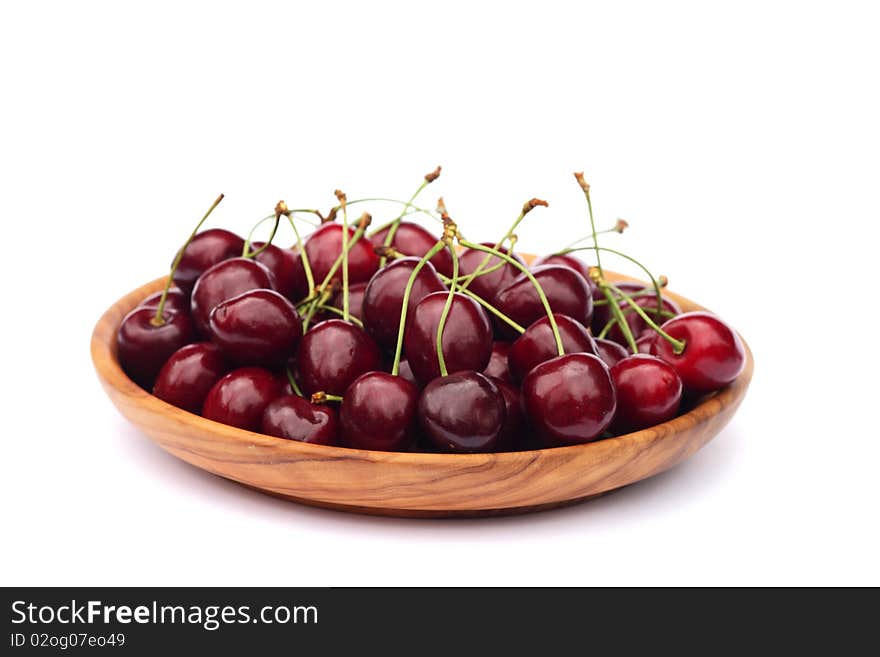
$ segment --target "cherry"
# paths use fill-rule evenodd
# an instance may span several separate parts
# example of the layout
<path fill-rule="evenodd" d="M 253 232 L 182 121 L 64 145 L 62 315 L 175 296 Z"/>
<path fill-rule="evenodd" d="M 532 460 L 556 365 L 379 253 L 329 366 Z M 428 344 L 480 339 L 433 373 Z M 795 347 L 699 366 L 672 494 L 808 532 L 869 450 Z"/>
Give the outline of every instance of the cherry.
<path fill-rule="evenodd" d="M 408 361 L 406 358 L 402 358 L 399 363 L 399 368 L 398 375 L 410 382 L 418 388 L 421 389 L 421 385 L 414 375 Z"/>
<path fill-rule="evenodd" d="M 534 269 L 532 273 L 542 288 L 553 312 L 567 315 L 585 326 L 589 326 L 592 316 L 593 301 L 590 287 L 580 274 L 568 267 L 560 265 L 543 265 Z M 522 326 L 527 327 L 547 314 L 533 283 L 522 273 L 496 294 L 494 305 L 502 312 Z M 505 324 L 498 323 L 503 335 L 512 335 L 512 329 Z"/>
<path fill-rule="evenodd" d="M 694 393 L 703 393 L 713 391 L 733 381 L 742 371 L 745 365 L 745 351 L 739 336 L 727 324 L 711 313 L 700 311 L 695 311 L 682 314 L 665 322 L 660 328 L 671 337 L 684 343 L 684 348 L 679 355 L 675 353 L 673 344 L 659 336 L 655 338 L 651 346 L 651 353 L 671 365 L 680 377 L 685 389 Z"/>
<path fill-rule="evenodd" d="M 325 404 L 314 404 L 294 394 L 289 394 L 277 398 L 266 406 L 261 421 L 261 429 L 263 433 L 281 438 L 314 444 L 329 445 L 339 445 L 338 417 L 334 408 Z"/>
<path fill-rule="evenodd" d="M 611 310 L 606 302 L 600 305 L 594 305 L 593 315 L 591 324 L 592 334 L 598 336 L 612 317 Z M 642 292 L 646 289 L 644 285 L 640 283 L 630 282 L 615 283 L 616 287 L 627 294 L 632 295 Z M 592 297 L 594 301 L 601 301 L 605 302 L 606 298 L 602 290 L 598 286 L 592 285 Z M 625 301 L 622 305 L 626 306 Z"/>
<path fill-rule="evenodd" d="M 442 336 L 442 347 L 447 370 L 453 372 L 464 370 L 482 371 L 489 363 L 493 344 L 491 323 L 475 300 L 455 292 Z M 404 334 L 404 346 L 410 366 L 416 378 L 425 383 L 441 375 L 437 351 L 437 332 L 441 315 L 447 300 L 448 292 L 435 292 L 424 297 L 408 317 Z"/>
<path fill-rule="evenodd" d="M 393 261 L 374 275 L 367 286 L 363 301 L 363 319 L 366 331 L 384 348 L 390 350 L 396 346 L 402 303 L 407 283 L 420 258 L 408 257 Z M 417 273 L 410 293 L 407 314 L 411 315 L 420 301 L 429 294 L 446 290 L 429 260 Z"/>
<path fill-rule="evenodd" d="M 255 242 L 250 245 L 252 252 L 260 251 L 253 259 L 266 266 L 273 275 L 275 280 L 275 289 L 286 298 L 296 301 L 304 297 L 307 292 L 307 282 L 300 254 L 292 249 L 281 248 L 271 243 L 263 250 L 264 242 Z"/>
<path fill-rule="evenodd" d="M 610 372 L 617 396 L 617 408 L 611 426 L 612 431 L 620 434 L 638 430 L 664 422 L 674 417 L 678 411 L 682 395 L 682 382 L 673 367 L 656 357 L 643 354 L 629 355 L 612 367 Z"/>
<path fill-rule="evenodd" d="M 509 350 L 508 363 L 513 380 L 520 381 L 536 366 L 559 355 L 554 335 L 548 318 L 546 315 L 530 325 L 526 331 L 514 341 Z M 598 349 L 588 330 L 580 323 L 566 315 L 554 313 L 557 325 L 565 353 L 587 353 L 598 355 Z"/>
<path fill-rule="evenodd" d="M 590 266 L 581 259 L 575 256 L 568 254 L 554 254 L 541 257 L 535 260 L 531 265 L 533 269 L 543 265 L 560 265 L 567 266 L 579 273 L 587 282 L 591 290 L 595 287 L 591 282 L 590 271 Z M 592 298 L 596 299 L 595 294 Z"/>
<path fill-rule="evenodd" d="M 165 303 L 165 308 L 188 314 L 190 311 L 190 296 L 176 287 L 171 287 L 168 291 Z M 142 308 L 158 309 L 163 295 L 163 291 L 157 291 L 144 299 L 137 307 Z"/>
<path fill-rule="evenodd" d="M 495 341 L 493 344 L 489 362 L 483 371 L 484 375 L 495 378 L 511 384 L 513 380 L 508 362 L 508 358 L 511 346 L 509 342 Z"/>
<path fill-rule="evenodd" d="M 625 300 L 619 304 L 632 334 L 637 339 L 647 332 L 654 334 L 654 332 L 640 315 L 634 311 Z M 652 289 L 651 295 L 633 297 L 633 301 L 657 324 L 662 324 L 669 317 L 657 312 L 657 299 Z M 626 339 L 619 325 L 615 324 L 607 334 L 608 338 L 625 346 Z M 661 307 L 664 311 L 677 315 L 681 314 L 681 309 L 675 302 L 663 296 Z"/>
<path fill-rule="evenodd" d="M 545 446 L 573 445 L 593 441 L 600 437 L 612 420 L 616 409 L 615 391 L 608 368 L 595 354 L 576 353 L 557 357 L 536 366 L 525 378 L 522 388 L 524 402 L 531 424 L 539 438 Z"/>
<path fill-rule="evenodd" d="M 652 345 L 659 337 L 652 329 L 642 334 L 643 335 L 636 340 L 636 346 L 639 353 L 646 354 L 652 354 Z"/>
<path fill-rule="evenodd" d="M 316 284 L 321 285 L 342 252 L 342 225 L 333 222 L 324 224 L 308 237 L 304 244 Z M 352 244 L 349 238 L 348 270 L 349 274 L 349 283 L 367 282 L 379 268 L 379 257 L 374 253 L 372 244 L 366 239 L 361 239 L 356 243 Z M 342 269 L 340 265 L 331 280 L 342 280 Z M 356 231 L 349 227 L 350 239 Z"/>
<path fill-rule="evenodd" d="M 513 265 L 506 263 L 498 269 L 487 274 L 477 275 L 467 288 L 488 302 L 492 302 L 498 291 L 509 284 L 520 275 L 520 271 Z M 466 279 L 468 275 L 474 272 L 477 268 L 482 266 L 481 272 L 485 272 L 498 266 L 501 261 L 498 257 L 475 249 L 465 248 L 459 256 L 461 278 Z M 513 253 L 512 257 L 523 265 L 525 264 L 518 255 Z M 490 242 L 482 242 L 483 246 L 494 248 L 495 244 Z M 499 249 L 500 252 L 511 255 L 509 249 Z M 489 259 L 485 266 L 482 265 L 488 254 Z"/>
<path fill-rule="evenodd" d="M 423 389 L 418 402 L 418 416 L 422 430 L 434 445 L 444 451 L 461 452 L 478 452 L 493 451 L 505 426 L 506 406 L 503 395 L 496 384 L 484 375 L 474 371 L 462 371 L 434 379 Z"/>
<path fill-rule="evenodd" d="M 252 365 L 268 367 L 280 367 L 294 351 L 302 336 L 302 322 L 293 304 L 278 292 L 266 289 L 257 289 L 248 291 L 219 303 L 210 314 L 209 325 L 212 338 L 230 360 L 239 365 Z"/>
<path fill-rule="evenodd" d="M 363 321 L 363 301 L 368 283 L 357 283 L 349 286 L 349 314 L 359 320 Z M 340 289 L 331 300 L 331 305 L 343 311 L 343 293 Z"/>
<path fill-rule="evenodd" d="M 344 444 L 352 448 L 387 451 L 404 451 L 414 442 L 416 435 L 416 414 L 419 392 L 415 385 L 401 377 L 382 372 L 372 371 L 359 376 L 346 390 L 341 404 L 339 417 Z"/>
<path fill-rule="evenodd" d="M 628 353 L 626 349 L 616 342 L 602 338 L 594 338 L 597 350 L 597 354 L 609 368 L 613 366 L 622 359 L 627 357 Z"/>
<path fill-rule="evenodd" d="M 195 235 L 191 241 L 185 247 L 179 264 L 173 276 L 174 283 L 184 292 L 188 294 L 201 274 L 219 262 L 242 255 L 245 240 L 228 230 L 216 228 L 203 231 Z"/>
<path fill-rule="evenodd" d="M 199 342 L 186 345 L 177 350 L 165 363 L 157 376 L 153 391 L 153 395 L 175 406 L 196 414 L 200 413 L 208 393 L 217 381 L 227 372 L 228 368 L 226 360 L 218 347 L 210 342 Z"/>
<path fill-rule="evenodd" d="M 206 336 L 210 336 L 209 320 L 211 311 L 220 303 L 249 290 L 260 289 L 275 289 L 274 277 L 265 265 L 248 258 L 239 257 L 223 261 L 211 267 L 200 276 L 193 289 L 191 302 L 193 319 L 199 332 Z"/>
<path fill-rule="evenodd" d="M 268 370 L 256 367 L 243 367 L 230 372 L 217 381 L 208 393 L 201 413 L 206 418 L 229 425 L 252 431 L 259 431 L 264 410 L 271 402 L 280 395 L 280 384 L 274 375 Z"/>
<path fill-rule="evenodd" d="M 395 250 L 407 256 L 415 256 L 416 261 L 426 254 L 439 240 L 427 230 L 419 225 L 411 222 L 401 221 L 395 233 L 391 245 Z M 429 261 L 437 271 L 446 276 L 452 276 L 452 261 L 450 253 L 445 249 L 435 254 Z M 383 247 L 390 227 L 386 227 L 369 238 L 375 247 Z"/>
<path fill-rule="evenodd" d="M 120 364 L 129 377 L 139 385 L 147 389 L 151 388 L 156 377 L 166 360 L 176 351 L 193 340 L 195 336 L 195 330 L 189 314 L 166 306 L 162 314 L 162 324 L 156 322 L 156 309 L 148 307 L 135 308 L 124 317 L 117 332 L 117 356 Z"/>
<path fill-rule="evenodd" d="M 497 443 L 494 451 L 515 451 L 525 444 L 528 432 L 528 424 L 520 389 L 509 383 L 495 377 L 488 377 L 498 388 L 502 395 L 505 403 L 505 420 Z"/>
<path fill-rule="evenodd" d="M 381 369 L 381 353 L 375 342 L 360 328 L 341 319 L 331 319 L 313 326 L 302 338 L 297 354 L 297 361 L 301 384 L 304 392 L 309 395 L 320 392 L 336 395 L 342 395 L 350 384 L 358 377 L 366 372 Z"/>

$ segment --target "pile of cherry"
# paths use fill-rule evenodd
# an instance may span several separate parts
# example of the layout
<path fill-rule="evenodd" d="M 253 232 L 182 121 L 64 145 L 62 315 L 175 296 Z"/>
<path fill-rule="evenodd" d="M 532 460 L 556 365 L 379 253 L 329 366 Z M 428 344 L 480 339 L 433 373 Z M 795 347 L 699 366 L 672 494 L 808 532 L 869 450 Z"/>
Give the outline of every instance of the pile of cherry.
<path fill-rule="evenodd" d="M 653 277 L 638 261 L 598 244 L 588 185 L 576 174 L 589 206 L 591 244 L 539 258 L 529 266 L 515 253 L 515 228 L 531 210 L 548 204 L 532 198 L 500 242 L 468 242 L 440 200 L 436 211 L 417 207 L 415 196 L 439 175 L 439 169 L 429 174 L 396 219 L 371 232 L 369 214 L 349 222 L 349 209 L 357 203 L 337 191 L 338 204 L 325 216 L 316 210 L 291 210 L 281 201 L 275 209 L 273 231 L 266 242 L 251 242 L 225 229 L 199 230 L 223 196 L 217 200 L 176 255 L 166 289 L 147 298 L 123 319 L 117 337 L 119 363 L 134 382 L 170 404 L 225 424 L 286 439 L 375 450 L 470 452 L 510 451 L 577 444 L 638 430 L 669 420 L 696 399 L 735 380 L 745 363 L 744 347 L 734 330 L 706 311 L 682 313 L 675 302 L 661 293 L 666 279 Z M 605 277 L 600 257 L 610 252 L 636 263 L 651 278 L 651 285 L 612 282 Z M 292 249 L 272 244 L 281 222 L 289 222 L 297 239 Z M 443 222 L 438 236 L 407 217 L 425 214 Z M 317 224 L 311 217 L 321 221 L 304 240 L 297 225 Z M 573 254 L 588 250 L 596 264 L 590 266 Z"/>

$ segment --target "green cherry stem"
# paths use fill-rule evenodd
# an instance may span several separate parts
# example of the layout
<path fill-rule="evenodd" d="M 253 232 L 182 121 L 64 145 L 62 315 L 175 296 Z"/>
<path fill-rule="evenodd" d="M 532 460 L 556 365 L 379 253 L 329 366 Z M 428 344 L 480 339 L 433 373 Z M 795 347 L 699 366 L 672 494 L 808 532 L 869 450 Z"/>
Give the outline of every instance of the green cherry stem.
<path fill-rule="evenodd" d="M 459 284 L 456 291 L 461 293 L 471 298 L 491 313 L 510 326 L 520 334 L 525 333 L 525 328 L 510 318 L 488 302 L 478 295 L 470 290 L 462 289 Z M 452 279 L 439 273 L 438 274 L 441 280 L 447 285 L 452 284 Z"/>
<path fill-rule="evenodd" d="M 527 277 L 534 287 L 541 301 L 548 318 L 554 336 L 559 356 L 564 355 L 565 353 L 561 338 L 555 318 L 546 296 L 540 284 L 531 272 L 523 265 L 515 259 L 500 251 L 482 245 L 459 239 L 459 243 L 464 247 L 491 254 L 505 261 L 515 267 Z"/>
<path fill-rule="evenodd" d="M 585 180 L 583 176 L 583 172 L 575 172 L 574 176 L 584 193 L 587 202 L 591 227 L 591 233 L 596 255 L 597 266 L 600 275 L 604 278 L 604 273 L 602 269 L 597 236 L 598 234 L 596 230 L 590 194 L 590 186 Z"/>
<path fill-rule="evenodd" d="M 622 291 L 611 283 L 604 284 L 625 300 L 630 306 L 646 323 L 651 328 L 672 345 L 674 354 L 680 354 L 685 350 L 686 342 L 678 340 L 667 333 L 653 320 L 644 311 L 629 295 Z M 623 319 L 621 328 L 627 323 Z"/>
<path fill-rule="evenodd" d="M 616 318 L 613 317 L 605 324 L 600 332 L 596 337 L 601 338 L 605 338 L 612 327 L 618 323 Z M 676 316 L 675 314 L 662 308 L 659 314 L 660 314 L 665 318 L 671 318 Z M 621 309 L 624 316 L 633 314 L 634 310 L 630 307 Z M 594 301 L 594 307 L 598 304 L 603 306 L 608 305 L 608 299 L 597 301 Z M 650 295 L 644 294 L 641 295 L 635 294 L 630 296 L 634 299 L 646 297 Z"/>
<path fill-rule="evenodd" d="M 453 245 L 447 243 L 447 248 L 452 258 L 453 264 L 453 271 L 448 295 L 439 319 L 436 338 L 436 350 L 440 372 L 441 376 L 447 376 L 448 372 L 445 361 L 442 345 L 442 339 L 445 326 L 455 295 L 455 289 L 458 283 L 459 269 L 459 259 L 456 250 Z"/>
<path fill-rule="evenodd" d="M 224 195 L 220 194 L 197 224 L 175 257 L 163 292 L 156 310 L 156 314 L 150 321 L 153 326 L 159 327 L 165 325 L 164 313 L 164 309 L 169 291 L 172 284 L 174 275 L 181 262 L 184 252 L 187 247 L 194 238 L 201 227 L 213 211 L 223 199 Z"/>
<path fill-rule="evenodd" d="M 313 295 L 315 287 L 314 277 L 308 256 L 302 239 L 296 224 L 293 213 L 288 213 L 287 217 L 294 232 L 296 239 L 296 246 L 299 252 L 304 271 L 308 285 L 308 296 Z"/>
<path fill-rule="evenodd" d="M 251 237 L 256 226 L 252 230 L 244 244 L 242 257 L 251 259 L 255 258 L 269 247 L 274 239 L 280 222 L 280 218 L 283 214 L 287 214 L 289 211 L 285 202 L 282 200 L 276 204 L 274 215 L 275 221 L 271 232 L 266 242 L 260 248 L 253 252 L 249 253 L 250 247 Z M 258 222 L 257 226 L 261 224 L 265 219 Z"/>
<path fill-rule="evenodd" d="M 596 235 L 606 234 L 614 232 L 620 234 L 622 234 L 629 225 L 625 220 L 618 218 L 614 226 L 610 228 L 604 229 L 596 232 Z M 572 248 L 589 239 L 592 239 L 592 235 L 587 235 L 572 242 L 567 246 L 554 254 L 552 255 L 562 255 L 572 250 L 576 250 Z"/>
<path fill-rule="evenodd" d="M 304 397 L 304 396 L 296 381 L 290 368 L 285 366 L 285 373 L 293 391 L 300 397 Z"/>
<path fill-rule="evenodd" d="M 604 251 L 621 257 L 631 262 L 639 267 L 649 278 L 653 287 L 657 300 L 658 310 L 662 309 L 662 286 L 647 267 L 634 258 L 622 252 L 606 247 L 580 247 L 578 248 L 570 248 L 560 253 L 564 254 L 583 250 Z"/>
<path fill-rule="evenodd" d="M 348 265 L 349 257 L 349 230 L 348 226 L 346 196 L 342 191 L 336 190 L 335 194 L 340 202 L 343 214 L 342 231 L 342 285 L 343 307 L 343 320 L 347 322 L 350 318 L 349 305 L 349 269 Z"/>
<path fill-rule="evenodd" d="M 329 402 L 343 402 L 343 397 L 335 395 L 321 391 L 315 393 L 311 396 L 310 401 L 313 404 L 321 404 Z"/>
<path fill-rule="evenodd" d="M 334 306 L 325 304 L 321 304 L 317 306 L 317 310 L 325 311 L 344 317 L 344 311 Z M 356 317 L 350 314 L 347 320 L 361 328 L 365 327 L 364 326 L 361 320 Z"/>
<path fill-rule="evenodd" d="M 430 184 L 440 176 L 441 168 L 439 165 L 434 171 L 424 176 L 423 181 L 410 198 L 407 205 L 412 204 L 423 190 Z M 384 240 L 383 245 L 387 247 L 391 246 L 402 219 L 406 212 L 407 206 L 404 207 L 399 216 L 391 222 Z M 384 256 L 380 258 L 380 268 L 385 266 L 386 262 L 386 258 Z"/>
<path fill-rule="evenodd" d="M 616 299 L 614 298 L 609 284 L 599 275 L 597 270 L 590 270 L 594 274 L 593 281 L 602 292 L 608 301 L 611 312 L 615 320 L 619 325 L 629 348 L 635 354 L 639 353 L 634 337 L 630 328 Z"/>

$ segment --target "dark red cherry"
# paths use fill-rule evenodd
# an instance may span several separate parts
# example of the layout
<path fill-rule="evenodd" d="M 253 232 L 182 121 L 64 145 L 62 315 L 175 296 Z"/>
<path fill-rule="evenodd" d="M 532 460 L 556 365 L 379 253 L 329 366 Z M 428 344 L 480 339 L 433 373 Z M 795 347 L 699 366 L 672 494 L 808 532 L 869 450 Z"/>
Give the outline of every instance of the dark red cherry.
<path fill-rule="evenodd" d="M 628 356 L 629 352 L 624 347 L 617 343 L 603 338 L 594 338 L 597 350 L 599 356 L 608 367 L 612 367 L 619 361 Z"/>
<path fill-rule="evenodd" d="M 313 326 L 302 338 L 297 354 L 297 365 L 303 391 L 310 396 L 318 391 L 341 396 L 350 384 L 363 373 L 381 369 L 381 353 L 375 342 L 359 327 L 339 319 L 331 319 Z"/>
<path fill-rule="evenodd" d="M 650 330 L 643 333 L 636 341 L 636 346 L 639 353 L 646 354 L 651 354 L 652 352 L 653 344 L 659 337 L 657 333 L 652 330 Z"/>
<path fill-rule="evenodd" d="M 339 445 L 338 417 L 335 408 L 326 404 L 314 404 L 296 395 L 284 395 L 272 401 L 264 410 L 261 423 L 261 430 L 264 434 L 307 443 L 326 445 Z"/>
<path fill-rule="evenodd" d="M 211 313 L 209 323 L 212 339 L 232 362 L 238 365 L 252 365 L 272 368 L 282 366 L 294 352 L 302 336 L 302 323 L 294 305 L 277 291 L 265 289 L 248 291 L 226 300 L 217 305 Z"/>
<path fill-rule="evenodd" d="M 525 378 L 522 388 L 524 402 L 531 425 L 542 443 L 548 447 L 585 443 L 598 439 L 612 421 L 616 407 L 616 396 L 608 368 L 599 357 L 589 354 L 580 353 L 561 356 L 537 365 Z"/>
<path fill-rule="evenodd" d="M 410 382 L 418 388 L 421 389 L 421 385 L 414 375 L 408 361 L 405 357 L 400 360 L 398 373 L 400 377 L 405 379 Z"/>
<path fill-rule="evenodd" d="M 733 381 L 743 370 L 745 363 L 745 350 L 741 340 L 734 330 L 715 315 L 701 310 L 680 315 L 665 322 L 661 327 L 670 336 L 686 343 L 682 354 L 675 354 L 669 341 L 658 336 L 652 343 L 652 353 L 671 365 L 679 375 L 686 390 L 695 393 L 703 393 L 715 390 Z"/>
<path fill-rule="evenodd" d="M 325 223 L 307 238 L 305 245 L 306 251 L 314 277 L 316 286 L 321 284 L 342 252 L 342 225 L 337 223 Z M 379 265 L 379 257 L 374 253 L 372 243 L 367 239 L 363 238 L 355 244 L 350 246 L 348 258 L 349 283 L 367 282 L 377 270 Z M 342 269 L 341 264 L 332 279 L 342 281 Z M 349 226 L 350 241 L 355 231 Z"/>
<path fill-rule="evenodd" d="M 396 232 L 391 245 L 399 252 L 407 256 L 415 256 L 417 260 L 421 258 L 438 243 L 438 238 L 419 225 L 411 222 L 401 221 Z M 429 260 L 435 269 L 446 276 L 452 277 L 452 259 L 448 249 L 442 249 Z M 374 246 L 383 246 L 389 229 L 385 228 L 371 237 L 370 240 Z"/>
<path fill-rule="evenodd" d="M 173 287 L 169 289 L 164 308 L 170 309 L 189 314 L 190 310 L 190 299 L 189 294 L 186 294 L 177 287 Z M 163 293 L 161 290 L 145 298 L 138 306 L 138 308 L 150 308 L 155 311 L 158 307 Z"/>
<path fill-rule="evenodd" d="M 416 414 L 419 392 L 415 385 L 401 377 L 382 372 L 373 371 L 361 375 L 346 390 L 340 408 L 340 424 L 344 444 L 352 448 L 387 451 L 406 451 L 415 440 L 417 423 Z"/>
<path fill-rule="evenodd" d="M 215 265 L 203 273 L 196 282 L 192 292 L 191 305 L 193 319 L 199 332 L 206 336 L 210 336 L 209 320 L 211 311 L 220 303 L 244 292 L 256 289 L 274 289 L 275 285 L 274 277 L 265 265 L 246 258 L 241 257 L 225 260 Z"/>
<path fill-rule="evenodd" d="M 124 317 L 117 332 L 117 356 L 121 366 L 131 379 L 146 389 L 151 389 L 156 376 L 168 358 L 177 350 L 195 339 L 195 329 L 188 313 L 170 309 L 166 306 L 163 312 L 164 323 L 159 326 L 153 324 L 157 311 L 152 308 L 135 308 Z"/>
<path fill-rule="evenodd" d="M 483 370 L 484 375 L 495 378 L 508 383 L 512 383 L 513 381 L 508 362 L 508 356 L 512 345 L 508 342 L 494 341 L 492 347 L 489 363 Z"/>
<path fill-rule="evenodd" d="M 599 335 L 611 318 L 611 312 L 603 292 L 598 287 L 592 286 L 592 297 L 594 301 L 601 301 L 604 303 L 597 305 L 594 302 L 593 311 L 593 317 L 591 323 L 591 328 L 593 335 Z M 614 284 L 622 291 L 630 295 L 638 294 L 645 290 L 645 286 L 641 283 L 629 282 L 618 282 Z"/>
<path fill-rule="evenodd" d="M 242 255 L 244 240 L 236 234 L 224 229 L 215 228 L 203 231 L 197 234 L 185 249 L 179 265 L 173 276 L 174 283 L 185 293 L 189 295 L 198 277 L 214 265 L 222 261 Z"/>
<path fill-rule="evenodd" d="M 232 371 L 221 378 L 210 390 L 203 405 L 202 414 L 206 418 L 232 426 L 253 431 L 260 431 L 264 409 L 281 394 L 280 385 L 276 377 L 268 370 L 256 367 L 244 367 Z"/>
<path fill-rule="evenodd" d="M 367 283 L 357 283 L 349 286 L 349 312 L 351 316 L 363 321 L 363 301 Z M 331 300 L 331 305 L 343 311 L 343 294 L 341 288 Z"/>
<path fill-rule="evenodd" d="M 446 321 L 442 338 L 443 353 L 448 373 L 466 370 L 481 371 L 488 365 L 492 350 L 492 327 L 484 312 L 474 300 L 456 292 Z M 437 292 L 428 295 L 419 303 L 408 317 L 404 338 L 404 348 L 411 368 L 415 377 L 424 383 L 440 376 L 436 339 L 439 320 L 448 296 L 448 292 Z"/>
<path fill-rule="evenodd" d="M 274 277 L 276 290 L 288 299 L 296 301 L 305 296 L 307 289 L 307 283 L 300 255 L 292 249 L 284 248 L 271 244 L 258 255 L 254 259 L 267 267 Z M 253 242 L 251 246 L 251 251 L 256 252 L 263 246 L 264 242 Z"/>
<path fill-rule="evenodd" d="M 682 395 L 682 383 L 678 375 L 670 365 L 653 356 L 641 354 L 627 356 L 609 370 L 615 387 L 617 402 L 617 409 L 610 429 L 619 434 L 635 431 L 664 422 L 674 417 L 678 411 Z"/>
<path fill-rule="evenodd" d="M 503 397 L 505 404 L 505 419 L 498 442 L 495 447 L 495 451 L 516 451 L 525 445 L 528 435 L 528 424 L 520 389 L 509 383 L 493 377 L 487 377 L 497 386 Z"/>
<path fill-rule="evenodd" d="M 570 267 L 579 273 L 585 280 L 592 291 L 594 287 L 591 280 L 590 273 L 590 266 L 580 258 L 570 254 L 557 254 L 540 257 L 531 264 L 531 269 L 544 265 L 561 265 Z"/>
<path fill-rule="evenodd" d="M 639 338 L 646 332 L 654 333 L 641 316 L 636 313 L 626 301 L 622 301 L 619 305 L 635 339 Z M 640 307 L 645 310 L 646 313 L 658 326 L 670 318 L 657 312 L 657 301 L 655 293 L 648 296 L 633 297 L 633 301 Z M 614 325 L 607 334 L 607 338 L 626 346 L 626 339 L 619 325 Z M 662 296 L 662 309 L 675 315 L 681 314 L 681 309 L 675 302 Z"/>
<path fill-rule="evenodd" d="M 228 364 L 218 347 L 211 342 L 199 342 L 186 345 L 177 350 L 165 363 L 157 376 L 153 391 L 155 396 L 175 406 L 196 414 L 200 413 L 208 393 L 214 385 L 228 371 Z"/>
<path fill-rule="evenodd" d="M 532 273 L 541 286 L 553 312 L 567 315 L 585 326 L 590 326 L 593 305 L 591 290 L 583 277 L 571 268 L 560 265 L 543 265 L 534 269 Z M 499 310 L 522 326 L 527 327 L 547 314 L 533 283 L 522 274 L 497 293 L 494 304 Z M 498 323 L 503 335 L 515 336 L 510 327 Z"/>
<path fill-rule="evenodd" d="M 520 270 L 509 264 L 505 264 L 501 268 L 488 274 L 478 276 L 469 284 L 468 289 L 487 301 L 491 303 L 498 291 L 510 283 L 520 274 Z M 480 271 L 486 271 L 495 267 L 500 261 L 496 256 L 472 249 L 464 249 L 459 256 L 460 268 L 460 274 L 462 278 L 476 270 L 483 262 L 488 254 L 490 260 Z M 514 253 L 513 258 L 522 264 L 525 264 L 519 256 Z M 494 248 L 495 243 L 483 242 L 482 245 Z M 500 249 L 504 253 L 509 255 L 509 249 Z"/>
<path fill-rule="evenodd" d="M 489 452 L 495 449 L 505 425 L 506 407 L 503 395 L 496 384 L 482 374 L 472 371 L 463 371 L 433 379 L 420 394 L 418 405 L 419 422 L 423 432 L 436 447 L 444 451 L 459 452 Z"/>
<path fill-rule="evenodd" d="M 525 332 L 511 344 L 508 359 L 509 368 L 514 381 L 520 381 L 536 366 L 559 355 L 554 335 L 547 315 L 531 324 Z M 587 329 L 580 323 L 565 314 L 553 313 L 555 318 L 565 353 L 587 353 L 598 355 L 598 351 L 594 340 Z"/>
<path fill-rule="evenodd" d="M 408 281 L 419 259 L 414 257 L 407 257 L 392 262 L 374 275 L 367 286 L 363 302 L 363 319 L 366 331 L 386 350 L 393 350 L 396 346 L 403 298 Z M 414 281 L 410 294 L 407 313 L 411 316 L 419 302 L 429 294 L 446 289 L 429 261 L 421 268 Z"/>

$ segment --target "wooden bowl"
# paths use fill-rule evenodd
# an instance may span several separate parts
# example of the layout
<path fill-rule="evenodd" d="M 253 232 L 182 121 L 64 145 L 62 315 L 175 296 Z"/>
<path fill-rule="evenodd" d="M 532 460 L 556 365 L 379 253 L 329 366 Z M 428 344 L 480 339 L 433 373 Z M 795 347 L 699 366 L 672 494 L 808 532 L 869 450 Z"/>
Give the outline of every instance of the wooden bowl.
<path fill-rule="evenodd" d="M 128 378 L 118 364 L 115 337 L 122 318 L 148 295 L 163 288 L 164 276 L 131 292 L 108 309 L 95 326 L 91 342 L 91 355 L 102 385 L 120 412 L 166 451 L 195 466 L 269 494 L 312 505 L 372 514 L 419 517 L 496 515 L 534 511 L 588 499 L 663 472 L 695 453 L 725 427 L 744 397 L 753 373 L 753 357 L 746 344 L 747 361 L 743 373 L 730 385 L 704 399 L 692 410 L 670 421 L 644 430 L 583 445 L 529 451 L 485 454 L 395 453 L 305 444 L 233 428 L 178 409 L 145 392 Z M 665 290 L 686 311 L 704 308 L 687 299 Z M 611 280 L 633 280 L 607 272 Z"/>

